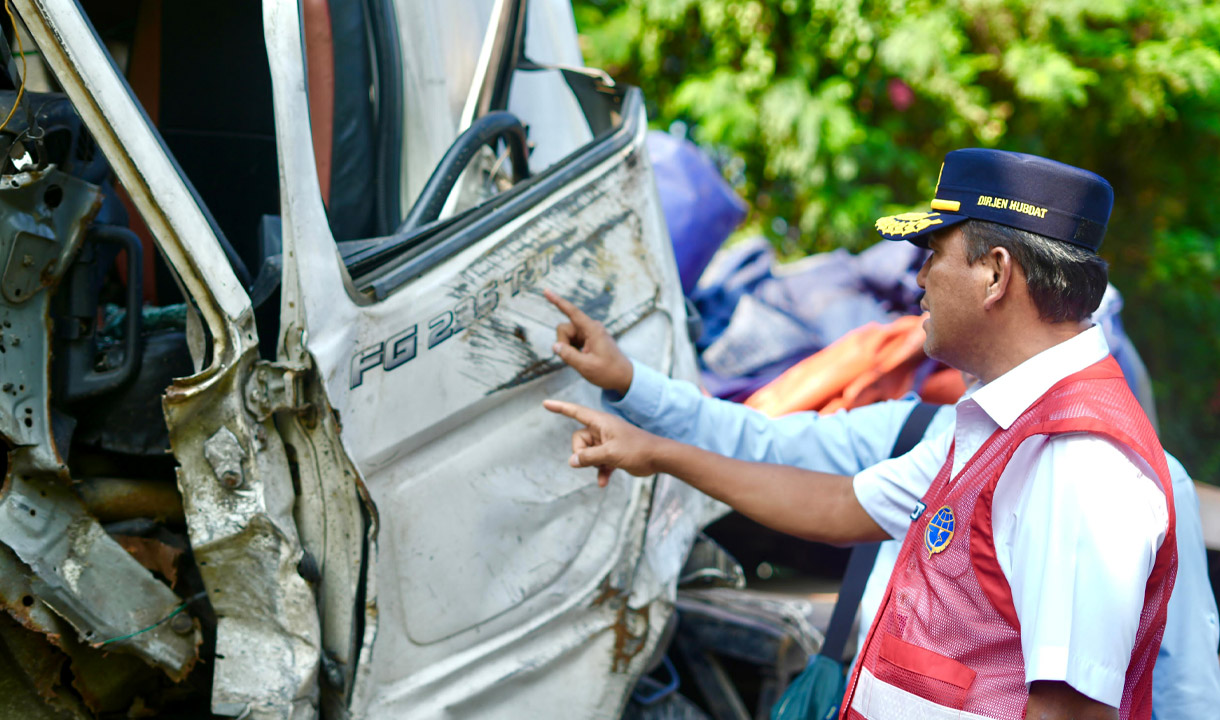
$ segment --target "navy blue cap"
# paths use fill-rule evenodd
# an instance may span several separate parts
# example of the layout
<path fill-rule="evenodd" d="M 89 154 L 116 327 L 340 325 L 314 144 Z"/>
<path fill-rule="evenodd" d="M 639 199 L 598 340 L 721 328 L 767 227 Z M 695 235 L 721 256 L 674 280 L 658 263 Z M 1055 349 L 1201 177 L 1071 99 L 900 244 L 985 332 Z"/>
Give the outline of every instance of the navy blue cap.
<path fill-rule="evenodd" d="M 1096 253 L 1101 245 L 1113 204 L 1113 190 L 1107 181 L 1095 173 L 1034 155 L 989 149 L 969 148 L 950 152 L 945 156 L 930 212 L 911 212 L 879 219 L 875 227 L 882 237 L 891 240 L 906 240 L 925 248 L 930 234 L 971 218 L 994 222 L 1072 244 Z"/>

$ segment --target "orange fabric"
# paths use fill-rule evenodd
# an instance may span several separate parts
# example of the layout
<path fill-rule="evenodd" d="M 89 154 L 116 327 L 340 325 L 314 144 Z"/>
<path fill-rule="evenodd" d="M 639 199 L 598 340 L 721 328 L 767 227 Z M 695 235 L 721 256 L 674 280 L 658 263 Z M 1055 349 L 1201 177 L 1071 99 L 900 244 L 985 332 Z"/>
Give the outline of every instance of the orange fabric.
<path fill-rule="evenodd" d="M 161 0 L 147 0 L 140 5 L 127 71 L 129 85 L 154 126 L 158 125 L 161 72 Z M 141 241 L 143 252 L 143 300 L 149 304 L 157 304 L 155 273 L 157 249 L 150 231 L 124 187 L 116 180 L 116 188 L 120 200 L 127 210 L 130 228 Z M 126 264 L 125 260 L 119 267 L 125 283 Z"/>
<path fill-rule="evenodd" d="M 318 179 L 324 204 L 328 205 L 330 188 L 333 134 L 335 81 L 333 51 L 333 35 L 328 3 L 324 0 L 305 0 L 303 7 L 310 117 Z"/>
<path fill-rule="evenodd" d="M 154 126 L 159 123 L 159 102 L 161 75 L 161 33 L 162 11 L 161 0 L 148 0 L 141 4 L 137 17 L 135 33 L 132 44 L 127 73 L 129 84 Z"/>
<path fill-rule="evenodd" d="M 750 396 L 745 404 L 773 417 L 800 411 L 816 410 L 824 414 L 900 397 L 913 388 L 916 370 L 925 358 L 922 348 L 925 336 L 922 326 L 922 316 L 904 316 L 888 324 L 869 323 L 849 333 L 821 351 L 805 359 Z M 953 403 L 966 389 L 956 371 L 934 373 L 929 380 L 931 395 L 924 398 L 931 402 Z"/>

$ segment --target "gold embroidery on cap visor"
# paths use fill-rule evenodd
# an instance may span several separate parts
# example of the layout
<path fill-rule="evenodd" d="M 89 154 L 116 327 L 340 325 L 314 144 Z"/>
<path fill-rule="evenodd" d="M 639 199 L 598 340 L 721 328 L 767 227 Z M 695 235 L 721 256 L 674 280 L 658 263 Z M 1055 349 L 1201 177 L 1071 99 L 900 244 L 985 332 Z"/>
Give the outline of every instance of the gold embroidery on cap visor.
<path fill-rule="evenodd" d="M 913 212 L 880 218 L 876 222 L 875 227 L 881 234 L 889 236 L 904 236 L 918 233 L 929 227 L 943 223 L 939 213 L 928 213 Z"/>

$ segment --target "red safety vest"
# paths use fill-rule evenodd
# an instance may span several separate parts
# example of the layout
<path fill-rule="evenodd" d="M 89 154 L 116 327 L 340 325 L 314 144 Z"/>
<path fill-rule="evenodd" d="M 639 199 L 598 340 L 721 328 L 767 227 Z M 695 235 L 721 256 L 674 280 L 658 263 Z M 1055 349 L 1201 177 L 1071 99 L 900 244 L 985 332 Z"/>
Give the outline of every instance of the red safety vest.
<path fill-rule="evenodd" d="M 1022 720 L 1028 698 L 1019 624 L 1006 578 L 996 559 L 991 520 L 992 497 L 998 480 L 1016 448 L 1029 436 L 1088 431 L 1128 447 L 1146 461 L 1156 475 L 1167 503 L 1168 529 L 1146 586 L 1143 610 L 1128 667 L 1119 713 L 1121 719 L 1150 717 L 1152 670 L 1164 631 L 1166 611 L 1177 565 L 1173 496 L 1165 456 L 1154 431 L 1111 356 L 1056 383 L 1007 429 L 996 430 L 950 483 L 953 450 L 923 499 L 926 509 L 908 531 L 877 618 L 872 627 L 845 696 L 841 717 L 845 720 L 889 720 L 911 718 L 923 720 Z"/>

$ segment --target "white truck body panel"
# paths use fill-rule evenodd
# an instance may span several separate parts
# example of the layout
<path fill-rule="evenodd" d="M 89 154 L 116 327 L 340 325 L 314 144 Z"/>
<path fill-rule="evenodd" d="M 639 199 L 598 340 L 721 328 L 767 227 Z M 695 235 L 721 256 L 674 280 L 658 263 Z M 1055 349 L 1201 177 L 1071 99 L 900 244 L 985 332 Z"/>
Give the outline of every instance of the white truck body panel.
<path fill-rule="evenodd" d="M 301 2 L 263 0 L 263 27 L 270 66 L 279 170 L 283 257 L 277 362 L 260 361 L 251 299 L 232 269 L 205 212 L 74 0 L 15 0 L 31 34 L 140 212 L 194 308 L 191 350 L 199 373 L 175 382 L 164 402 L 192 546 L 218 619 L 212 712 L 254 718 L 366 717 L 371 718 L 618 718 L 672 615 L 678 575 L 697 532 L 726 508 L 669 477 L 633 478 L 618 472 L 607 489 L 598 489 L 594 473 L 567 466 L 571 422 L 542 410 L 544 397 L 598 405 L 599 394 L 550 352 L 561 316 L 540 294 L 547 287 L 575 301 L 614 332 L 629 355 L 678 377 L 694 379 L 696 370 L 679 280 L 644 144 L 646 121 L 638 94 L 623 101 L 613 129 L 595 136 L 582 105 L 558 70 L 516 71 L 506 107 L 530 128 L 532 177 L 501 204 L 462 210 L 429 238 L 437 253 L 407 253 L 364 277 L 350 276 L 330 228 L 319 185 L 310 118 Z M 478 67 L 502 0 L 396 0 L 404 99 L 401 195 L 407 210 L 460 130 L 488 68 Z M 540 65 L 580 66 L 571 6 L 561 0 L 539 0 L 526 16 L 526 53 Z M 219 437 L 227 444 L 237 484 L 226 488 L 206 447 Z M 334 669 L 337 656 L 353 683 L 337 694 L 320 689 Z M 374 542 L 361 534 L 364 486 L 377 509 L 367 526 L 380 531 Z M 302 579 L 305 559 L 318 562 L 321 581 Z M 310 448 L 314 458 L 296 458 L 294 446 Z"/>
<path fill-rule="evenodd" d="M 643 117 L 628 144 L 516 217 L 376 302 L 355 298 L 328 229 L 313 167 L 295 3 L 269 4 L 267 23 L 281 161 L 285 257 L 282 327 L 303 332 L 342 424 L 344 442 L 377 504 L 381 526 L 376 573 L 379 625 L 366 692 L 368 717 L 617 717 L 669 615 L 679 569 L 695 533 L 723 508 L 671 479 L 618 477 L 605 491 L 597 488 L 593 472 L 576 472 L 565 464 L 572 423 L 542 410 L 542 398 L 558 397 L 597 406 L 597 392 L 553 357 L 554 326 L 563 318 L 540 295 L 544 286 L 577 300 L 619 334 L 626 351 L 652 365 L 692 378 L 694 367 L 677 273 L 643 145 Z M 577 106 L 556 72 L 550 80 L 515 88 L 511 102 L 543 118 L 555 93 Z M 575 149 L 591 136 L 583 119 L 554 132 L 559 144 Z M 442 126 L 453 106 L 432 107 L 441 118 L 408 120 L 408 126 Z M 553 136 L 536 135 L 539 149 Z"/>

